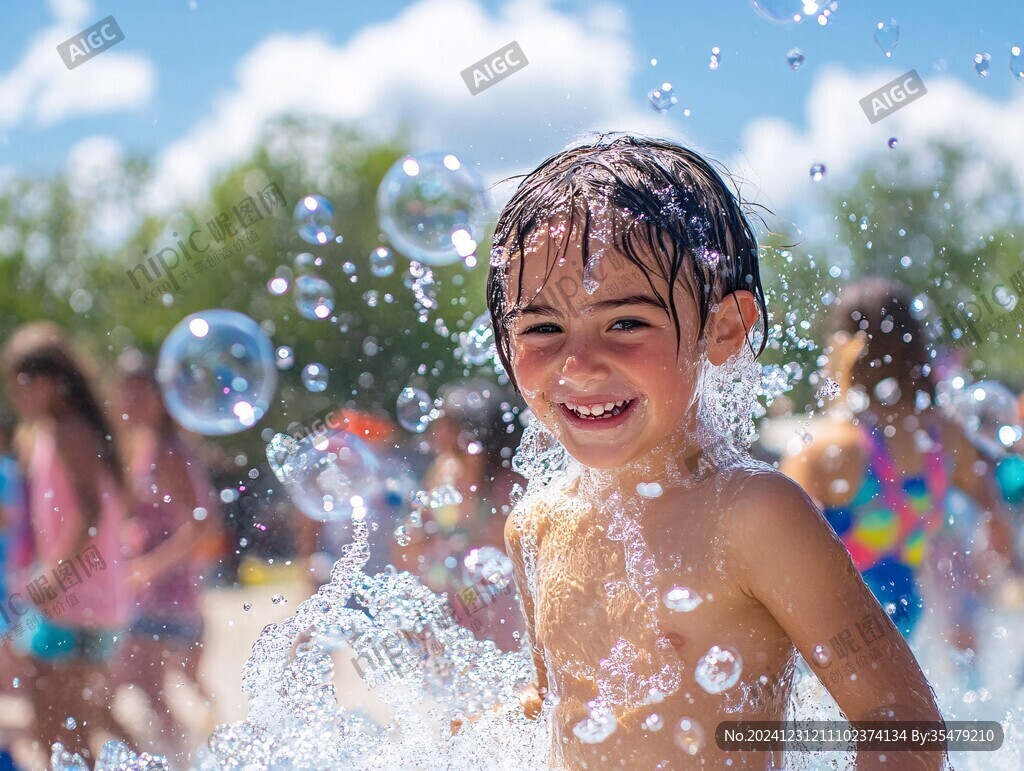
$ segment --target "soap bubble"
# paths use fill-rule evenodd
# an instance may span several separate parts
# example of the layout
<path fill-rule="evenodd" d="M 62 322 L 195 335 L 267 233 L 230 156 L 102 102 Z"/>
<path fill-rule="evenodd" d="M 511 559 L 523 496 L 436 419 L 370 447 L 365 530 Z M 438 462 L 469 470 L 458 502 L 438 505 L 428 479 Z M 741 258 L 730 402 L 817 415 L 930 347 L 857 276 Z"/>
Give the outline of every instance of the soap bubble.
<path fill-rule="evenodd" d="M 805 56 L 800 49 L 794 48 L 788 51 L 786 56 L 787 62 L 790 68 L 795 71 L 798 70 L 805 60 Z"/>
<path fill-rule="evenodd" d="M 488 205 L 484 182 L 476 170 L 451 153 L 426 153 L 399 159 L 385 175 L 378 190 L 377 201 L 379 224 L 393 246 L 408 258 L 436 266 L 455 263 L 463 257 L 470 241 L 475 243 L 481 238 Z"/>
<path fill-rule="evenodd" d="M 323 245 L 335 238 L 335 233 L 331 226 L 334 214 L 333 206 L 327 199 L 319 195 L 307 195 L 300 200 L 296 206 L 294 214 L 298 235 L 304 240 L 312 244 Z"/>
<path fill-rule="evenodd" d="M 1009 64 L 1011 73 L 1018 80 L 1024 80 L 1024 56 L 1021 46 L 1011 46 Z"/>
<path fill-rule="evenodd" d="M 428 425 L 438 414 L 426 392 L 419 388 L 406 387 L 401 392 L 396 402 L 397 420 L 402 427 L 414 433 L 423 433 Z"/>
<path fill-rule="evenodd" d="M 342 430 L 328 429 L 321 432 L 310 434 L 299 440 L 284 434 L 276 434 L 267 447 L 268 461 L 277 478 L 285 487 L 294 503 L 306 516 L 319 521 L 346 521 L 354 515 L 364 517 L 367 505 L 383 492 L 380 462 L 368 445 L 353 434 Z"/>
<path fill-rule="evenodd" d="M 674 738 L 677 745 L 685 754 L 693 756 L 698 754 L 701 750 L 705 741 L 705 735 L 701 724 L 697 721 L 689 717 L 685 717 L 681 719 L 676 727 Z"/>
<path fill-rule="evenodd" d="M 324 392 L 327 388 L 329 380 L 329 373 L 326 365 L 314 362 L 305 366 L 302 373 L 302 381 L 307 390 L 315 393 Z"/>
<path fill-rule="evenodd" d="M 1000 458 L 1006 453 L 1007 448 L 1022 438 L 1022 430 L 1017 401 L 1013 393 L 997 381 L 980 381 L 950 393 L 950 413 L 964 428 L 971 440 L 989 457 Z"/>
<path fill-rule="evenodd" d="M 321 320 L 330 316 L 334 308 L 334 293 L 329 283 L 324 278 L 311 274 L 299 276 L 294 283 L 294 298 L 296 307 L 301 315 L 305 318 L 313 320 Z"/>
<path fill-rule="evenodd" d="M 273 344 L 257 323 L 243 314 L 231 310 L 213 309 L 190 315 L 177 324 L 168 335 L 160 350 L 157 373 L 166 406 L 172 417 L 186 429 L 205 435 L 222 435 L 240 432 L 255 425 L 266 413 L 278 382 Z"/>
<path fill-rule="evenodd" d="M 395 266 L 394 257 L 390 249 L 382 246 L 373 250 L 370 255 L 369 261 L 372 274 L 378 277 L 385 277 L 392 274 Z"/>
<path fill-rule="evenodd" d="M 811 6 L 813 3 L 806 3 L 801 0 L 751 0 L 751 4 L 755 11 L 763 18 L 777 24 L 794 24 L 799 23 L 803 20 L 805 13 L 809 14 L 817 10 L 817 4 L 814 2 L 814 11 L 805 11 L 805 7 Z"/>
<path fill-rule="evenodd" d="M 713 694 L 721 693 L 736 684 L 739 679 L 742 669 L 742 660 L 740 654 L 732 648 L 716 646 L 711 647 L 698 663 L 695 670 L 695 678 L 698 684 L 707 692 Z"/>
<path fill-rule="evenodd" d="M 275 352 L 275 359 L 276 365 L 279 370 L 285 370 L 289 369 L 293 366 L 295 361 L 293 348 L 282 345 L 277 348 Z"/>

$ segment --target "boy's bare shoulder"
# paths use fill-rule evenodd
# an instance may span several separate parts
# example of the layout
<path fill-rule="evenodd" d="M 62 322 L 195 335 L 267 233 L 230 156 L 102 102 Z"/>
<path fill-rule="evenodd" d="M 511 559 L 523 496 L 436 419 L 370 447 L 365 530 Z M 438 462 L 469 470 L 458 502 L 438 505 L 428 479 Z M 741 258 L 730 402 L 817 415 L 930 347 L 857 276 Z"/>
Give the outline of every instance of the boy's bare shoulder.
<path fill-rule="evenodd" d="M 732 473 L 723 488 L 721 502 L 725 510 L 725 522 L 730 534 L 730 540 L 737 544 L 758 548 L 779 538 L 787 538 L 808 528 L 829 528 L 827 522 L 804 489 L 794 480 L 764 463 L 755 467 L 740 469 Z"/>

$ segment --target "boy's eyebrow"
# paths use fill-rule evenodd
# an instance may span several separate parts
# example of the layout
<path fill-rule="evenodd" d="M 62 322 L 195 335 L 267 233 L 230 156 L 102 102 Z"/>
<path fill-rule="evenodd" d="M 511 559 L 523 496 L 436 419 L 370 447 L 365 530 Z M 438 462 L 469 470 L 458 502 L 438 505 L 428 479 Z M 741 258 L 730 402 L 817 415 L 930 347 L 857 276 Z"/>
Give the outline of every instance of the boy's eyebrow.
<path fill-rule="evenodd" d="M 649 306 L 661 310 L 665 310 L 665 305 L 660 301 L 645 294 L 635 294 L 626 297 L 603 300 L 584 306 L 583 310 L 590 309 L 597 311 L 620 307 L 626 305 L 640 305 Z M 543 302 L 531 302 L 530 304 L 520 309 L 512 311 L 506 315 L 509 320 L 528 314 L 547 315 L 558 317 L 564 317 L 565 313 L 560 309 Z"/>

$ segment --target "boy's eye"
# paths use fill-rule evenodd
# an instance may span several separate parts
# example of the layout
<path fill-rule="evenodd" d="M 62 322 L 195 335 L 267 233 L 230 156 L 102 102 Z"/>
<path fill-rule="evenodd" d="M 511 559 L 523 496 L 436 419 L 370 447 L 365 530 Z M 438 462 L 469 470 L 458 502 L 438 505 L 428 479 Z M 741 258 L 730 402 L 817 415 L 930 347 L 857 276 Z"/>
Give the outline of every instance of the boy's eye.
<path fill-rule="evenodd" d="M 557 325 L 549 323 L 544 323 L 531 326 L 519 333 L 523 335 L 532 334 L 547 334 L 551 332 L 545 330 L 561 331 Z"/>
<path fill-rule="evenodd" d="M 553 334 L 561 331 L 560 327 L 552 323 L 535 324 L 519 334 L 525 335 L 532 334 Z M 626 331 L 651 326 L 641 319 L 629 318 L 627 319 L 620 319 L 613 323 L 611 328 L 614 329 L 623 324 Z"/>
<path fill-rule="evenodd" d="M 613 327 L 620 324 L 627 325 L 625 329 L 635 329 L 650 326 L 647 322 L 639 319 L 621 319 L 616 321 Z"/>

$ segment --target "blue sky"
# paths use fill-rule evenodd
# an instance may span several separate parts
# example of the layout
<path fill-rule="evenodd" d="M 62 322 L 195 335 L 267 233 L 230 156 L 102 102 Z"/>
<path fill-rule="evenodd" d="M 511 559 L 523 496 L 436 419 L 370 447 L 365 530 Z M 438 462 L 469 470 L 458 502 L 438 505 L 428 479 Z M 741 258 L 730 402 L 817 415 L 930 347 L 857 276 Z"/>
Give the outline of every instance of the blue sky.
<path fill-rule="evenodd" d="M 475 159 L 490 175 L 519 170 L 558 150 L 582 128 L 624 128 L 674 134 L 722 159 L 744 159 L 758 184 L 778 203 L 796 195 L 797 177 L 780 183 L 777 165 L 783 161 L 804 174 L 811 156 L 841 173 L 862 155 L 850 146 L 880 146 L 884 136 L 902 129 L 909 140 L 947 133 L 937 122 L 996 116 L 1000 132 L 1024 140 L 1022 113 L 1024 82 L 1013 79 L 1008 66 L 1010 45 L 1024 45 L 1024 7 L 1017 3 L 841 1 L 829 24 L 773 25 L 756 14 L 747 0 L 612 3 L 475 0 L 362 3 L 178 0 L 156 3 L 53 0 L 9 9 L 0 30 L 0 167 L 23 173 L 48 173 L 84 156 L 142 153 L 163 160 L 163 188 L 184 196 L 196 194 L 209 175 L 246 149 L 267 116 L 294 109 L 362 121 L 382 132 L 402 113 L 416 124 L 424 150 L 445 143 Z M 856 99 L 912 67 L 929 87 L 929 97 L 875 128 L 857 113 Z M 530 66 L 475 98 L 469 95 L 458 71 L 515 38 L 531 61 Z M 60 61 L 54 44 L 112 13 L 127 37 L 121 44 L 69 72 Z M 900 23 L 900 41 L 889 61 L 872 40 L 875 22 L 892 17 Z M 664 80 L 673 83 L 680 102 L 666 117 L 651 111 L 645 94 Z M 991 74 L 984 80 L 974 73 L 972 57 L 980 51 L 992 54 Z M 807 57 L 799 72 L 788 69 L 784 54 L 795 46 Z M 985 127 L 967 128 L 964 141 L 986 142 Z M 721 48 L 722 66 L 712 72 L 707 64 L 712 46 Z"/>

